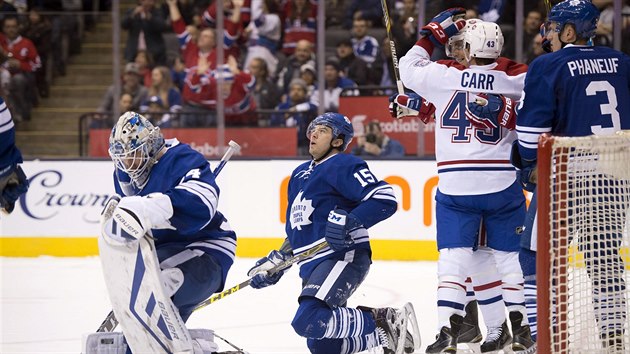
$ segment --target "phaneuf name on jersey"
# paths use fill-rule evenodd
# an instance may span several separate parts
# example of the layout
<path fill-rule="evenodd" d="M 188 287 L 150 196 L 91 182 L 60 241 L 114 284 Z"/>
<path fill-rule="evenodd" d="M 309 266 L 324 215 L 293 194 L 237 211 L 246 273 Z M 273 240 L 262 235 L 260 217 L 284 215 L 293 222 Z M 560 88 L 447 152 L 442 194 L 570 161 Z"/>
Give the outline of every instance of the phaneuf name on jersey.
<path fill-rule="evenodd" d="M 597 58 L 593 59 L 579 59 L 567 62 L 568 67 L 572 76 L 581 75 L 593 74 L 610 73 L 616 73 L 618 69 L 618 64 L 619 58 Z"/>

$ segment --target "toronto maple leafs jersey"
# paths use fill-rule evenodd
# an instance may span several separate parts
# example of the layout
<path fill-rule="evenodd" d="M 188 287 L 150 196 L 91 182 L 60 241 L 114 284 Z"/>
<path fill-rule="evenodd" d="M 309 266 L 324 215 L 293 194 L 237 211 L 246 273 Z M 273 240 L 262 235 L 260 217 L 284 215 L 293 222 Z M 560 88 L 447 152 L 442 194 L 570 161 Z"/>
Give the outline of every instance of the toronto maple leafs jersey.
<path fill-rule="evenodd" d="M 295 256 L 323 241 L 329 212 L 338 208 L 353 214 L 359 219 L 364 227 L 351 232 L 355 244 L 348 249 L 361 248 L 370 249 L 367 229 L 392 215 L 398 206 L 392 187 L 384 181 L 379 181 L 371 172 L 366 162 L 355 156 L 344 154 L 336 154 L 316 163 L 312 161 L 303 163 L 293 171 L 288 186 L 288 206 L 286 214 L 286 232 Z M 304 278 L 308 277 L 315 266 L 334 251 L 327 248 L 322 251 L 301 265 L 300 276 Z"/>
<path fill-rule="evenodd" d="M 15 126 L 10 112 L 4 100 L 0 97 L 0 174 L 2 174 L 4 170 L 19 163 L 22 163 L 22 157 L 20 152 L 15 145 Z"/>
<path fill-rule="evenodd" d="M 229 225 L 226 218 L 217 209 L 218 200 L 220 191 L 217 185 L 209 163 L 203 156 L 188 145 L 179 143 L 176 139 L 167 139 L 166 144 L 167 150 L 159 160 L 152 168 L 148 181 L 143 189 L 132 194 L 143 196 L 157 192 L 163 193 L 170 198 L 173 208 L 173 215 L 169 220 L 174 229 L 153 229 L 152 233 L 155 238 L 155 242 L 157 249 L 165 245 L 172 246 L 176 244 L 184 248 L 205 252 L 219 258 L 223 264 L 232 264 L 234 259 L 236 243 L 236 236 Z M 129 195 L 129 188 L 124 188 L 129 178 L 124 172 L 117 170 L 114 173 L 114 183 L 116 192 L 123 196 Z"/>
<path fill-rule="evenodd" d="M 542 132 L 560 136 L 585 136 L 593 134 L 600 135 L 611 134 L 619 130 L 630 129 L 630 57 L 616 50 L 606 47 L 580 46 L 568 45 L 561 50 L 538 57 L 531 64 L 525 82 L 523 94 L 519 108 L 516 127 L 519 141 L 519 151 L 525 160 L 536 160 L 538 138 Z"/>
<path fill-rule="evenodd" d="M 493 129 L 480 129 L 473 127 L 465 117 L 465 110 L 468 102 L 474 101 L 478 93 L 501 94 L 517 100 L 522 90 L 527 66 L 504 58 L 498 58 L 496 62 L 488 65 L 466 68 L 451 60 L 432 62 L 426 49 L 416 44 L 400 61 L 400 74 L 404 85 L 435 105 L 435 149 L 439 178 L 438 187 L 442 193 L 450 195 L 477 195 L 498 192 L 507 188 L 515 181 L 515 171 L 509 160 L 511 145 L 516 138 L 516 133 L 501 127 Z"/>

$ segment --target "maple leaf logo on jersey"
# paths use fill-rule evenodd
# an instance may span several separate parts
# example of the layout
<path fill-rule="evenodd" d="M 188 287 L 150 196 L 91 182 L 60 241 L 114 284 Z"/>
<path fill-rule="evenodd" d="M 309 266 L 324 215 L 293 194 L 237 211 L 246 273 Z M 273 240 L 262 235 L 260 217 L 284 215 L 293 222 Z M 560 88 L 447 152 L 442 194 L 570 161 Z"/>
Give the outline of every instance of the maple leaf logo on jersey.
<path fill-rule="evenodd" d="M 308 225 L 312 223 L 310 219 L 312 212 L 313 214 L 314 209 L 312 206 L 312 200 L 302 199 L 303 191 L 300 191 L 296 196 L 294 200 L 291 205 L 290 216 L 291 228 L 294 229 L 302 230 L 302 226 Z"/>

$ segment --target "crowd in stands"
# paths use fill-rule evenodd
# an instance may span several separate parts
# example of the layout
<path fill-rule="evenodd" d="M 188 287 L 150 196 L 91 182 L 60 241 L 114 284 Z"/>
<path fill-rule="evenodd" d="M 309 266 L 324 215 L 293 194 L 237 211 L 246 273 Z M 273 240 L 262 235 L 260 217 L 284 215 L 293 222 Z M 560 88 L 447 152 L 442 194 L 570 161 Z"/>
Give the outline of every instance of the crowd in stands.
<path fill-rule="evenodd" d="M 222 0 L 223 16 L 223 38 L 216 38 L 217 2 L 212 0 L 138 0 L 136 5 L 125 10 L 121 17 L 121 29 L 127 33 L 124 51 L 125 62 L 120 97 L 114 97 L 113 84 L 105 94 L 97 111 L 110 114 L 116 104 L 150 114 L 154 123 L 166 127 L 207 127 L 217 125 L 217 99 L 223 99 L 226 126 L 297 126 L 299 130 L 307 126 L 320 105 L 327 111 L 339 111 L 339 95 L 392 94 L 395 83 L 391 54 L 383 23 L 381 0 L 326 0 L 326 58 L 316 58 L 317 6 L 322 3 L 315 0 Z M 0 0 L 0 16 L 2 20 L 0 88 L 12 106 L 16 120 L 29 120 L 31 109 L 41 97 L 47 97 L 51 77 L 65 74 L 66 56 L 58 52 L 60 35 L 74 33 L 73 17 L 55 11 L 92 9 L 91 1 L 73 0 L 15 0 L 11 2 L 22 9 L 21 13 L 7 1 Z M 502 27 L 505 38 L 504 56 L 514 57 L 515 1 L 505 0 L 426 0 L 426 18 L 450 6 L 468 7 L 467 17 L 495 21 Z M 416 42 L 419 25 L 417 0 L 388 0 L 397 55 L 402 57 Z M 545 1 L 525 1 L 523 51 L 527 63 L 542 53 L 539 29 L 546 12 Z M 612 45 L 612 0 L 593 0 L 603 12 L 595 41 L 601 45 Z M 624 49 L 629 50 L 630 6 L 624 5 Z M 317 63 L 324 61 L 324 102 L 319 102 Z M 225 60 L 217 63 L 217 45 L 223 45 Z M 435 50 L 433 59 L 444 58 L 443 51 Z M 111 5 L 105 0 L 101 10 Z M 80 52 L 80 37 L 75 42 Z"/>

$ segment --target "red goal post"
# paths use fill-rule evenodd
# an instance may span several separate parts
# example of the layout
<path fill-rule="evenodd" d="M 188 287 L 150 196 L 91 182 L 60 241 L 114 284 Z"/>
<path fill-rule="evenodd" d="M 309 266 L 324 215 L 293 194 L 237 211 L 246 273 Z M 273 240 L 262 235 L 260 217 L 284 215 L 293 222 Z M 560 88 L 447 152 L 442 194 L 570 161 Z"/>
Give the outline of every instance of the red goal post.
<path fill-rule="evenodd" d="M 607 136 L 567 137 L 541 136 L 538 147 L 538 182 L 537 186 L 538 210 L 537 267 L 538 353 L 630 353 L 630 316 L 627 305 L 630 301 L 630 234 L 630 130 Z"/>

